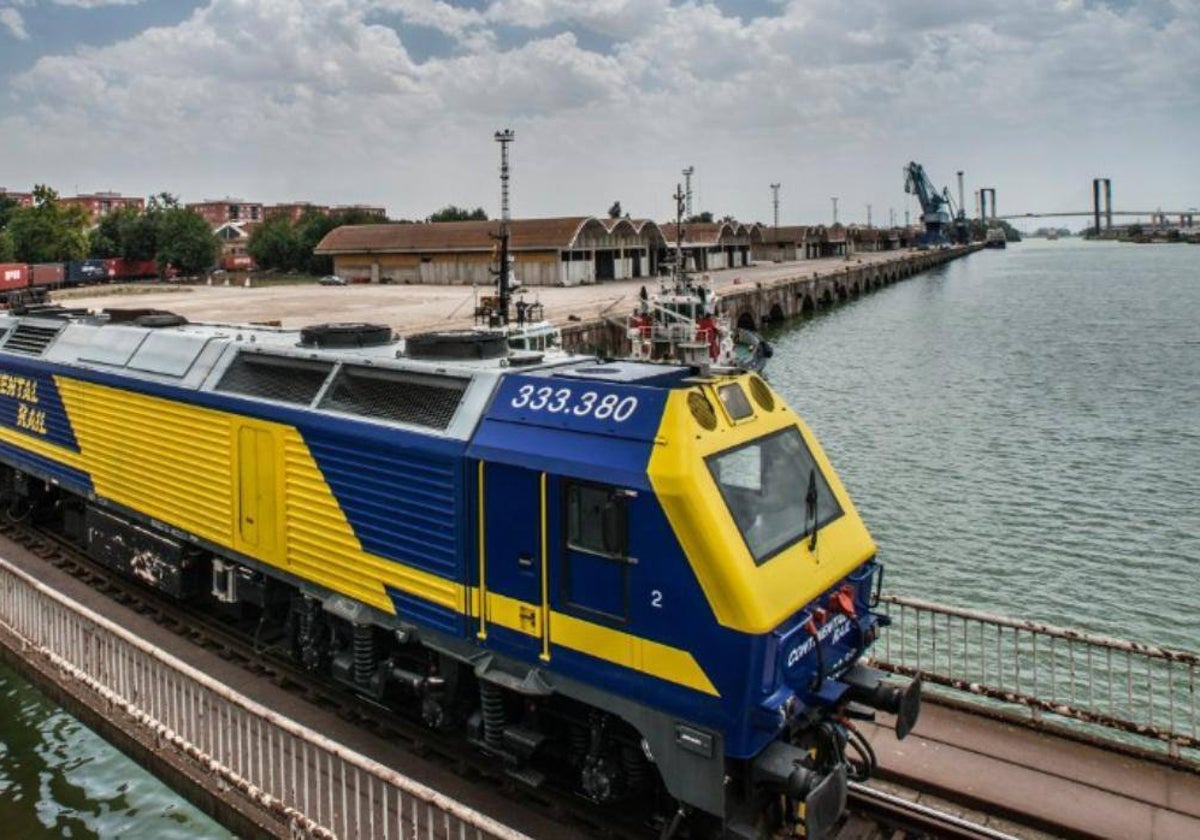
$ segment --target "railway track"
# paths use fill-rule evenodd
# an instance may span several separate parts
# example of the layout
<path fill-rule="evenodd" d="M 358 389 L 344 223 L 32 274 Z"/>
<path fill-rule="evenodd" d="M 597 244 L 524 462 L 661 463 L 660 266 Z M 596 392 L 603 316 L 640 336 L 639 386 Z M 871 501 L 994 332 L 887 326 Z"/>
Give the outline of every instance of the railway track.
<path fill-rule="evenodd" d="M 907 838 L 936 838 L 948 840 L 1019 840 L 1020 835 L 1010 834 L 968 819 L 939 810 L 863 784 L 851 782 L 848 798 L 848 809 L 857 819 L 871 821 L 883 831 L 882 837 L 895 837 L 898 833 Z M 838 835 L 838 840 L 850 840 L 861 835 L 855 834 L 854 819 Z"/>
<path fill-rule="evenodd" d="M 495 763 L 461 740 L 432 731 L 416 719 L 407 719 L 335 684 L 322 680 L 298 667 L 256 637 L 251 627 L 241 628 L 158 593 L 97 564 L 57 534 L 25 523 L 0 523 L 0 537 L 18 545 L 114 601 L 154 620 L 157 624 L 259 677 L 269 679 L 277 686 L 395 746 L 453 771 L 466 784 L 489 784 L 506 799 L 562 825 L 564 837 L 588 836 L 613 840 L 644 840 L 661 837 L 663 827 L 592 803 L 576 795 L 550 788 L 530 788 L 497 771 Z M 1007 840 L 1017 837 L 864 785 L 852 784 L 848 799 L 849 818 L 835 835 L 838 840 L 867 840 L 874 837 L 943 838 L 954 840 Z"/>

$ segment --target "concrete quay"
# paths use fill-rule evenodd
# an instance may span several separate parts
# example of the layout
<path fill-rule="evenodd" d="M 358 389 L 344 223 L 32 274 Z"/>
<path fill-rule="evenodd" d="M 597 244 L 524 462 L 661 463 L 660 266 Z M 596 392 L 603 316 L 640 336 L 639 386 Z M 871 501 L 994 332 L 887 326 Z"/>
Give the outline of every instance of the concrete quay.
<path fill-rule="evenodd" d="M 858 724 L 878 755 L 879 767 L 872 784 L 888 789 L 888 781 L 920 794 L 919 802 L 931 797 L 933 807 L 945 808 L 948 801 L 993 815 L 1008 833 L 1027 838 L 1141 838 L 1145 840 L 1192 840 L 1200 836 L 1200 774 L 1154 761 L 943 705 L 925 701 L 918 724 L 906 741 L 895 739 L 892 717 L 880 714 L 880 722 Z M 1009 832 L 1008 820 L 1034 830 Z"/>
<path fill-rule="evenodd" d="M 105 286 L 55 292 L 53 302 L 91 309 L 132 307 L 166 309 L 194 321 L 233 323 L 272 322 L 291 328 L 332 321 L 385 323 L 401 334 L 471 327 L 477 297 L 492 293 L 490 288 L 455 285 L 374 285 L 324 286 L 299 284 L 252 287 L 231 286 Z M 757 265 L 708 273 L 708 277 L 735 321 L 752 330 L 824 307 L 921 272 L 974 251 L 972 246 L 939 251 L 900 251 L 866 252 L 850 256 Z M 567 348 L 621 353 L 626 318 L 637 306 L 640 289 L 645 285 L 653 291 L 653 281 L 644 278 L 580 286 L 531 288 L 524 293 L 527 300 L 542 302 L 547 318 L 562 327 Z"/>

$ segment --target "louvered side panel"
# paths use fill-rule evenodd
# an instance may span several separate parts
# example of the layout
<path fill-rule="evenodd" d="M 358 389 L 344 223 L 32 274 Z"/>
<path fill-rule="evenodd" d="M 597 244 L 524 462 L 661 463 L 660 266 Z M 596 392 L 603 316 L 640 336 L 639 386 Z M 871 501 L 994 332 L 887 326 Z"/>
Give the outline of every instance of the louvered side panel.
<path fill-rule="evenodd" d="M 459 576 L 457 499 L 455 460 L 412 450 L 385 449 L 356 445 L 352 438 L 309 439 L 310 450 L 365 550 L 374 554 L 449 577 Z"/>
<path fill-rule="evenodd" d="M 288 571 L 390 613 L 396 609 L 384 587 L 390 587 L 459 614 L 465 609 L 464 588 L 457 582 L 367 551 L 356 535 L 341 501 L 335 494 L 304 439 L 294 431 L 288 431 L 283 440 L 286 552 Z"/>
<path fill-rule="evenodd" d="M 234 513 L 232 416 L 172 401 L 63 378 L 59 386 L 80 447 L 83 466 L 91 474 L 96 494 L 221 545 L 232 546 Z"/>

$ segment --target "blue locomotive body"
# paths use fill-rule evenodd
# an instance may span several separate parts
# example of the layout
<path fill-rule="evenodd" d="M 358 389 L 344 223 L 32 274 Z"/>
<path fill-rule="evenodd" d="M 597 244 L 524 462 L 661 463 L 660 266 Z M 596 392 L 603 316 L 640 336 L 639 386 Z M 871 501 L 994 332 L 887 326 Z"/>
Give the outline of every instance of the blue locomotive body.
<path fill-rule="evenodd" d="M 680 810 L 711 814 L 735 836 L 756 836 L 764 803 L 787 798 L 785 818 L 820 835 L 840 812 L 845 794 L 846 707 L 853 701 L 899 713 L 902 736 L 916 719 L 918 690 L 889 686 L 859 663 L 882 621 L 872 610 L 876 550 L 842 486 L 807 428 L 757 375 L 635 363 L 529 357 L 475 361 L 413 358 L 390 343 L 352 350 L 303 341 L 289 331 L 185 325 L 159 329 L 98 319 L 9 317 L 0 321 L 0 453 L 9 504 L 74 506 L 83 547 L 120 569 L 132 561 L 110 555 L 121 529 L 151 528 L 193 552 L 186 570 L 165 547 L 146 580 L 179 596 L 202 597 L 278 620 L 300 662 L 387 702 L 411 702 L 433 727 L 461 725 L 480 748 L 498 756 L 514 776 L 538 785 L 549 769 L 570 768 L 582 793 L 598 801 L 647 797 L 651 766 Z"/>

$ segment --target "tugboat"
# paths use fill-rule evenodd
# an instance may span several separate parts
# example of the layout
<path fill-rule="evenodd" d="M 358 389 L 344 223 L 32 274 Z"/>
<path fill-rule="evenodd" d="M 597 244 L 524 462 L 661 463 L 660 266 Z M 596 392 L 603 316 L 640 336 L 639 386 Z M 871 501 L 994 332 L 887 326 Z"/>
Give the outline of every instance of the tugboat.
<path fill-rule="evenodd" d="M 670 361 L 706 367 L 710 366 L 734 368 L 762 372 L 773 351 L 766 341 L 751 331 L 735 327 L 719 306 L 718 297 L 706 277 L 697 282 L 686 269 L 682 252 L 684 194 L 678 186 L 675 194 L 677 213 L 675 253 L 670 275 L 664 279 L 657 294 L 650 295 L 644 285 L 640 292 L 640 304 L 627 321 L 627 337 L 631 346 L 630 358 L 639 361 Z"/>
<path fill-rule="evenodd" d="M 985 240 L 985 247 L 989 248 L 1006 249 L 1007 237 L 1005 230 L 997 226 L 987 228 Z"/>
<path fill-rule="evenodd" d="M 511 319 L 509 309 L 512 293 L 510 288 L 506 294 L 487 295 L 477 298 L 475 308 L 475 321 L 477 325 L 504 332 L 511 350 L 545 353 L 561 349 L 562 335 L 560 328 L 545 318 L 543 304 L 537 300 L 531 302 L 525 301 L 523 288 L 517 291 L 518 298 L 512 306 L 516 314 L 515 321 Z M 502 282 L 498 277 L 498 290 Z"/>

